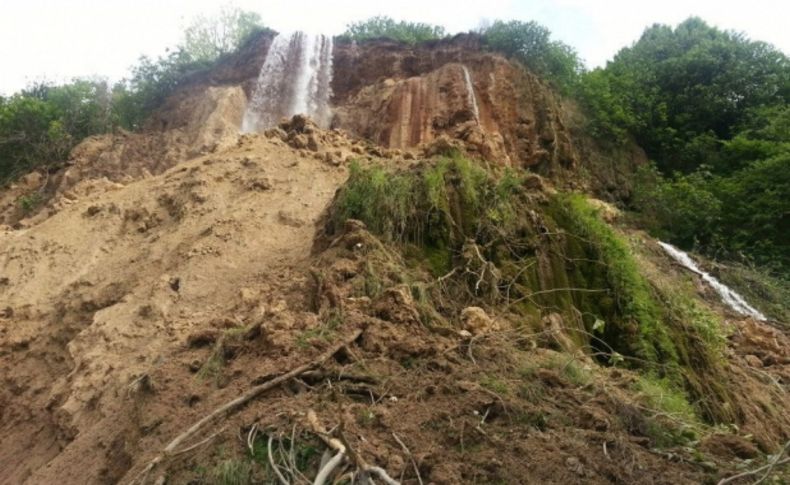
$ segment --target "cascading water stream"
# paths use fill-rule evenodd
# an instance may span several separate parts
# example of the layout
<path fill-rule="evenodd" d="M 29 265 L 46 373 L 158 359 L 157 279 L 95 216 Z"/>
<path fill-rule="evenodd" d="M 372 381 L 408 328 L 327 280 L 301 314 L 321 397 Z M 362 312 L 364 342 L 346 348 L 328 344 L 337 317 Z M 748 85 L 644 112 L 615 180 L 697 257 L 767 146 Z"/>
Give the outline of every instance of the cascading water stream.
<path fill-rule="evenodd" d="M 763 321 L 767 319 L 765 315 L 747 303 L 742 296 L 716 279 L 715 277 L 700 269 L 687 253 L 667 243 L 659 241 L 659 245 L 674 259 L 683 266 L 697 274 L 716 291 L 724 302 L 728 306 L 738 313 Z"/>
<path fill-rule="evenodd" d="M 467 93 L 467 101 L 472 109 L 474 115 L 475 121 L 479 123 L 479 109 L 477 100 L 469 71 L 466 66 L 462 66 Z"/>
<path fill-rule="evenodd" d="M 331 118 L 331 109 L 329 105 L 331 94 L 333 40 L 330 36 L 308 34 L 301 32 L 290 34 L 278 34 L 273 40 L 261 69 L 254 92 L 245 112 L 241 128 L 242 132 L 257 132 L 276 125 L 281 118 L 301 114 L 309 116 L 321 127 L 328 128 Z"/>

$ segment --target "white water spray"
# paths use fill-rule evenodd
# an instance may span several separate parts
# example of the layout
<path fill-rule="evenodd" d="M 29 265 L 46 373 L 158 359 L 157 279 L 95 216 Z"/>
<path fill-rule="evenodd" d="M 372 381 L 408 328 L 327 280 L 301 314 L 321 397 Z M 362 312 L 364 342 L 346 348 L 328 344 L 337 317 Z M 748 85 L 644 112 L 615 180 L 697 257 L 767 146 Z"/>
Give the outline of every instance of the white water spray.
<path fill-rule="evenodd" d="M 687 253 L 669 244 L 659 241 L 659 245 L 674 259 L 683 266 L 697 274 L 717 292 L 726 305 L 742 315 L 749 316 L 762 321 L 766 320 L 765 315 L 747 303 L 742 296 L 716 279 L 715 277 L 700 269 Z"/>
<path fill-rule="evenodd" d="M 474 115 L 475 121 L 479 122 L 479 109 L 478 104 L 471 79 L 471 76 L 467 67 L 464 65 L 462 67 L 464 75 L 465 83 L 467 91 L 467 102 L 471 107 Z"/>
<path fill-rule="evenodd" d="M 279 34 L 274 38 L 260 72 L 254 92 L 245 112 L 241 128 L 243 132 L 257 132 L 276 125 L 281 118 L 301 114 L 309 116 L 321 127 L 328 128 L 331 118 L 331 110 L 329 103 L 331 93 L 333 41 L 331 37 L 297 32 L 292 34 Z"/>

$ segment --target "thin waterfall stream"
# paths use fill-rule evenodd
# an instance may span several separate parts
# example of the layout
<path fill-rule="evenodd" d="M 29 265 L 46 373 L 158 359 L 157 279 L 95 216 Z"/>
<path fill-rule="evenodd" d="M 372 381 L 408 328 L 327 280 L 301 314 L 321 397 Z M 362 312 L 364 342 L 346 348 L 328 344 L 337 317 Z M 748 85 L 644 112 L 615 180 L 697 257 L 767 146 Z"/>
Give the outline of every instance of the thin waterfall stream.
<path fill-rule="evenodd" d="M 242 132 L 257 132 L 275 126 L 281 118 L 301 114 L 307 115 L 322 128 L 328 128 L 332 115 L 329 100 L 331 96 L 333 41 L 331 36 L 308 34 L 301 31 L 289 34 L 278 34 L 273 40 L 259 75 L 255 89 L 246 109 L 241 128 Z"/>
<path fill-rule="evenodd" d="M 670 244 L 659 241 L 659 245 L 674 259 L 684 267 L 697 274 L 718 293 L 724 303 L 738 313 L 747 316 L 763 321 L 767 320 L 766 316 L 756 309 L 747 303 L 743 297 L 735 291 L 722 283 L 708 273 L 699 268 L 698 266 L 688 254 Z"/>
<path fill-rule="evenodd" d="M 474 116 L 475 120 L 479 123 L 480 119 L 479 114 L 479 108 L 470 73 L 468 69 L 465 65 L 462 65 L 465 83 L 467 91 L 467 101 L 472 109 Z"/>

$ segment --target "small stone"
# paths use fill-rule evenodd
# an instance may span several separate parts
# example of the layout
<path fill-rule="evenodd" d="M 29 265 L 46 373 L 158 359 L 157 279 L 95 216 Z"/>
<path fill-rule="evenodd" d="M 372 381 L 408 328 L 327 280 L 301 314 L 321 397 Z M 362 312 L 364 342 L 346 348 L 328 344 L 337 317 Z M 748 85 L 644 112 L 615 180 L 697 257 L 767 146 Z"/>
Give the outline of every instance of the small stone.
<path fill-rule="evenodd" d="M 750 367 L 754 367 L 759 368 L 763 367 L 763 363 L 761 359 L 755 355 L 749 354 L 743 357 L 746 362 Z"/>
<path fill-rule="evenodd" d="M 481 307 L 467 307 L 461 311 L 461 319 L 464 329 L 474 335 L 485 333 L 497 329 L 498 327 L 497 323 L 487 315 L 487 314 Z"/>

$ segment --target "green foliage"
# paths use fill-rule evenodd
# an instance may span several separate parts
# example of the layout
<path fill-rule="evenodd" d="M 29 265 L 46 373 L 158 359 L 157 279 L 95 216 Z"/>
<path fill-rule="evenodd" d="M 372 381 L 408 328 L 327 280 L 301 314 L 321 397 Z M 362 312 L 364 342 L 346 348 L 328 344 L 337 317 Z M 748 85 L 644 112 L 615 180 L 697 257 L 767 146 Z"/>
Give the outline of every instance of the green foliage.
<path fill-rule="evenodd" d="M 22 196 L 17 200 L 19 207 L 26 213 L 30 213 L 43 202 L 42 196 L 37 192 L 33 192 Z"/>
<path fill-rule="evenodd" d="M 708 253 L 735 259 L 747 258 L 786 278 L 790 276 L 790 241 L 786 236 L 789 227 L 790 201 L 786 196 L 790 191 L 790 150 L 773 157 L 757 161 L 726 175 L 715 175 L 701 169 L 689 175 L 677 174 L 668 180 L 655 171 L 644 171 L 642 180 L 636 191 L 635 206 L 642 214 L 643 223 L 655 234 L 683 247 L 695 247 Z"/>
<path fill-rule="evenodd" d="M 254 12 L 245 11 L 237 7 L 224 5 L 215 16 L 208 17 L 201 15 L 197 16 L 185 30 L 184 37 L 183 50 L 194 62 L 211 62 L 216 60 L 221 56 L 235 51 L 254 33 L 263 29 L 260 16 Z"/>
<path fill-rule="evenodd" d="M 102 79 L 75 79 L 63 85 L 35 84 L 10 97 L 0 97 L 0 185 L 38 166 L 64 161 L 71 149 L 87 136 L 109 132 L 118 127 L 137 130 L 143 122 L 178 86 L 195 73 L 212 67 L 223 56 L 240 47 L 247 38 L 262 29 L 257 14 L 224 7 L 216 18 L 199 17 L 186 31 L 184 43 L 168 54 L 155 60 L 143 56 L 133 68 L 129 78 L 111 87 Z"/>
<path fill-rule="evenodd" d="M 675 386 L 671 381 L 644 374 L 635 383 L 634 388 L 646 402 L 648 410 L 654 414 L 648 419 L 646 432 L 656 446 L 663 447 L 682 445 L 695 438 L 695 430 L 699 425 L 694 409 L 689 403 L 686 394 Z"/>
<path fill-rule="evenodd" d="M 463 240 L 463 226 L 465 219 L 473 223 L 474 218 L 464 218 L 470 214 L 479 214 L 483 209 L 482 200 L 493 202 L 501 201 L 503 196 L 496 195 L 496 188 L 489 180 L 486 172 L 469 160 L 459 156 L 441 158 L 436 164 L 411 173 L 390 173 L 378 166 L 363 168 L 356 162 L 352 163 L 348 182 L 341 191 L 334 207 L 333 222 L 335 227 L 341 227 L 346 219 L 358 219 L 364 222 L 371 231 L 391 241 L 404 243 L 408 242 L 432 248 L 444 248 Z"/>
<path fill-rule="evenodd" d="M 709 242 L 721 219 L 722 207 L 721 201 L 714 196 L 709 187 L 710 173 L 696 172 L 690 175 L 677 174 L 674 178 L 667 180 L 652 166 L 642 168 L 639 174 L 634 197 L 634 205 L 641 211 L 646 225 L 653 229 L 654 234 L 663 239 L 667 239 L 676 244 L 687 247 Z"/>
<path fill-rule="evenodd" d="M 0 184 L 41 164 L 63 160 L 75 143 L 88 136 L 109 130 L 113 125 L 113 114 L 111 108 L 111 93 L 105 80 L 74 79 L 71 83 L 59 86 L 40 83 L 8 98 L 0 98 Z"/>
<path fill-rule="evenodd" d="M 392 18 L 384 16 L 375 16 L 365 20 L 352 23 L 347 25 L 347 29 L 341 36 L 352 40 L 361 41 L 379 38 L 386 38 L 410 44 L 443 38 L 446 34 L 444 27 L 425 23 L 401 21 L 397 22 Z"/>
<path fill-rule="evenodd" d="M 592 268 L 593 272 L 602 272 L 613 299 L 613 307 L 597 308 L 597 312 L 607 323 L 602 330 L 603 339 L 617 351 L 627 355 L 634 355 L 651 362 L 677 362 L 675 347 L 663 323 L 660 308 L 654 297 L 650 286 L 641 273 L 629 246 L 598 215 L 597 210 L 590 205 L 582 195 L 565 194 L 554 197 L 552 214 L 561 226 L 576 236 L 582 238 L 591 244 L 594 252 L 593 257 L 603 263 L 603 267 Z"/>
<path fill-rule="evenodd" d="M 790 154 L 790 58 L 766 43 L 752 41 L 737 33 L 719 30 L 696 18 L 689 18 L 675 29 L 660 24 L 648 28 L 637 43 L 620 51 L 606 67 L 583 75 L 577 93 L 590 119 L 590 132 L 601 140 L 621 143 L 633 137 L 655 162 L 656 170 L 642 172 L 634 203 L 651 232 L 686 249 L 694 247 L 715 256 L 751 260 L 787 277 L 790 273 L 789 243 L 787 237 L 789 201 L 782 194 L 788 194 L 788 167 Z"/>
<path fill-rule="evenodd" d="M 574 49 L 559 41 L 552 41 L 549 29 L 535 22 L 510 21 L 506 22 L 499 20 L 481 32 L 484 42 L 490 48 L 517 59 L 536 73 L 543 76 L 556 83 L 559 88 L 567 92 L 576 82 L 583 69 L 582 63 Z"/>
<path fill-rule="evenodd" d="M 765 43 L 751 41 L 739 34 L 719 30 L 696 18 L 690 18 L 674 29 L 663 25 L 655 25 L 647 29 L 637 43 L 621 50 L 607 66 L 584 76 L 581 90 L 582 100 L 593 120 L 593 130 L 600 135 L 609 134 L 616 138 L 624 130 L 629 131 L 666 174 L 675 171 L 690 172 L 702 163 L 710 163 L 707 157 L 718 150 L 718 141 L 731 139 L 752 109 L 786 103 L 790 94 L 790 60 L 780 51 Z"/>

